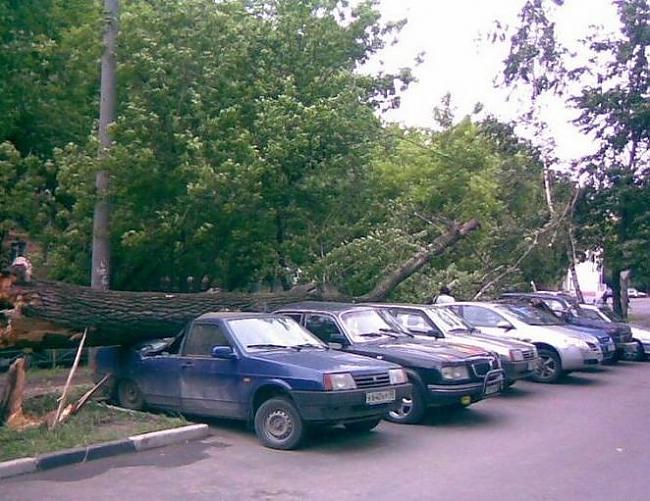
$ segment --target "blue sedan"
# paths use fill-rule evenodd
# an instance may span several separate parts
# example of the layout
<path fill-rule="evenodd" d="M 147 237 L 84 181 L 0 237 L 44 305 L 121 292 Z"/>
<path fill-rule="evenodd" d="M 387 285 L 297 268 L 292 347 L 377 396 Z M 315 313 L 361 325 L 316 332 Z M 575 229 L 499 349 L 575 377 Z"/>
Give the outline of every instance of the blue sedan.
<path fill-rule="evenodd" d="M 194 319 L 175 339 L 155 341 L 130 349 L 113 347 L 100 349 L 97 354 L 96 378 L 111 373 L 111 395 L 122 406 L 133 409 L 156 408 L 198 415 L 222 417 L 247 420 L 253 424 L 259 440 L 266 446 L 278 449 L 291 449 L 297 447 L 304 436 L 305 424 L 318 425 L 342 424 L 355 431 L 368 431 L 377 426 L 383 415 L 398 408 L 403 397 L 409 394 L 410 386 L 405 372 L 399 365 L 332 350 L 292 320 L 267 314 L 241 313 L 209 313 Z"/>

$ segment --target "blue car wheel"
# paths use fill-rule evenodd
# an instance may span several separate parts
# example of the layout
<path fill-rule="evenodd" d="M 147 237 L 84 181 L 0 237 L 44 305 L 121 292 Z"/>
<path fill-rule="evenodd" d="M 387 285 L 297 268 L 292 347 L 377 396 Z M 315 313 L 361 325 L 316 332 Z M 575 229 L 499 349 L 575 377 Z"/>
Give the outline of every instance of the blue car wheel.
<path fill-rule="evenodd" d="M 287 450 L 295 448 L 299 445 L 304 435 L 304 426 L 301 418 L 295 406 L 289 399 L 282 397 L 274 397 L 262 403 L 255 414 L 254 422 L 255 430 L 259 440 L 267 447 L 275 449 Z"/>

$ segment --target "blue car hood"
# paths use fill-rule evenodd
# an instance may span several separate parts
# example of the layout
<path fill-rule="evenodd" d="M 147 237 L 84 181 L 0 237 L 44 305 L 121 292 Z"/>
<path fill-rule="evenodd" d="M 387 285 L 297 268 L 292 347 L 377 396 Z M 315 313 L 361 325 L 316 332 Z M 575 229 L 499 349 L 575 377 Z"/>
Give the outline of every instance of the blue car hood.
<path fill-rule="evenodd" d="M 398 368 L 398 366 L 384 361 L 343 352 L 334 350 L 322 350 L 304 349 L 300 351 L 267 351 L 258 353 L 250 354 L 251 358 L 254 358 L 296 367 L 302 367 L 314 370 L 326 372 L 345 372 L 386 371 L 392 368 Z"/>

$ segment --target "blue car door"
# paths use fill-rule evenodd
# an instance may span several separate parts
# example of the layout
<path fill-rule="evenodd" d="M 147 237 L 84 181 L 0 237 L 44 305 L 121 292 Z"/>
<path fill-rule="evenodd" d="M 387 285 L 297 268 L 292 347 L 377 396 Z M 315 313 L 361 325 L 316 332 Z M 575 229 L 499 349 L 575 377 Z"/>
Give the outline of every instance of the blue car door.
<path fill-rule="evenodd" d="M 167 409 L 180 411 L 180 367 L 181 361 L 179 355 L 156 355 L 151 357 L 146 356 L 142 358 L 137 378 L 137 382 L 144 395 L 146 402 L 151 405 L 157 407 L 162 407 Z"/>
<path fill-rule="evenodd" d="M 246 407 L 240 386 L 241 382 L 239 375 L 239 360 L 218 359 L 211 356 L 213 346 L 233 346 L 220 323 L 193 323 L 183 346 L 180 365 L 181 391 L 181 405 L 184 412 L 202 415 L 242 418 L 246 417 Z"/>

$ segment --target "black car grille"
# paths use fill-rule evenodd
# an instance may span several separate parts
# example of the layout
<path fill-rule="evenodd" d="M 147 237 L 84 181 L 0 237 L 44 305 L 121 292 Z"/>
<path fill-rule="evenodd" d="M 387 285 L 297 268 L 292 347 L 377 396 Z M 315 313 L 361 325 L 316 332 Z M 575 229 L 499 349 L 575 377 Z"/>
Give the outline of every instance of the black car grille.
<path fill-rule="evenodd" d="M 471 365 L 474 373 L 477 377 L 484 377 L 489 371 L 500 368 L 496 359 L 489 359 L 491 360 L 486 360 L 472 363 Z"/>
<path fill-rule="evenodd" d="M 390 384 L 389 376 L 388 373 L 380 373 L 382 374 L 360 375 L 353 375 L 353 378 L 356 384 L 357 388 L 363 389 L 364 388 L 369 388 L 385 386 Z"/>
<path fill-rule="evenodd" d="M 535 352 L 532 350 L 528 351 L 523 351 L 523 356 L 524 360 L 533 360 L 535 357 Z"/>

